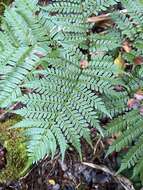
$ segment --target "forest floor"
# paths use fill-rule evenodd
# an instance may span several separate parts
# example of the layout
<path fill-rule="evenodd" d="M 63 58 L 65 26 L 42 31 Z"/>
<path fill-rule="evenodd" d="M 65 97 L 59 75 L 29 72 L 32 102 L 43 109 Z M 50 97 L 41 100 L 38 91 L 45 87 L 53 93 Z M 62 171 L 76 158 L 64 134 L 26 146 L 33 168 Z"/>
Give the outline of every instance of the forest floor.
<path fill-rule="evenodd" d="M 81 162 L 78 155 L 71 147 L 67 153 L 64 162 L 61 161 L 61 158 L 58 152 L 52 161 L 48 156 L 40 162 L 32 166 L 31 170 L 26 173 L 24 177 L 23 177 L 18 180 L 6 180 L 8 181 L 0 185 L 0 190 L 125 190 L 135 190 L 135 189 L 129 179 L 121 175 L 117 175 L 114 171 L 119 165 L 118 155 L 115 153 L 108 157 L 107 158 L 105 154 L 108 144 L 114 139 L 105 139 L 103 140 L 97 136 L 95 129 L 92 129 L 93 148 L 84 142 L 82 142 L 82 151 L 83 157 Z M 1 171 L 7 167 L 6 162 L 7 164 L 8 160 L 1 165 Z M 3 148 L 5 147 L 0 147 L 1 151 L 8 151 Z M 10 120 L 9 116 L 6 116 L 8 121 Z"/>

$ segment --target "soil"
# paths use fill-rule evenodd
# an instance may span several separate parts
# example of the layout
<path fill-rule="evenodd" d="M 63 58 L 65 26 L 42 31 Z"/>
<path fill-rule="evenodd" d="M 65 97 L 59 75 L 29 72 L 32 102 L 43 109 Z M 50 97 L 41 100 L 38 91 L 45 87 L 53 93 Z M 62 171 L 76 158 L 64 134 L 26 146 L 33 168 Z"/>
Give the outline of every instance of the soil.
<path fill-rule="evenodd" d="M 57 152 L 57 154 L 52 161 L 49 156 L 45 158 L 45 159 L 38 163 L 32 166 L 32 168 L 25 176 L 20 179 L 16 181 L 9 182 L 0 185 L 0 190 L 124 190 L 120 183 L 119 183 L 108 173 L 98 169 L 93 168 L 82 163 L 84 162 L 95 164 L 99 166 L 104 166 L 108 167 L 111 171 L 117 165 L 116 161 L 115 156 L 109 158 L 105 158 L 105 143 L 101 139 L 97 139 L 95 135 L 93 129 L 93 142 L 94 148 L 92 148 L 86 143 L 82 142 L 83 159 L 81 162 L 77 153 L 74 149 L 70 148 L 67 153 L 64 162 L 61 161 L 61 157 Z"/>

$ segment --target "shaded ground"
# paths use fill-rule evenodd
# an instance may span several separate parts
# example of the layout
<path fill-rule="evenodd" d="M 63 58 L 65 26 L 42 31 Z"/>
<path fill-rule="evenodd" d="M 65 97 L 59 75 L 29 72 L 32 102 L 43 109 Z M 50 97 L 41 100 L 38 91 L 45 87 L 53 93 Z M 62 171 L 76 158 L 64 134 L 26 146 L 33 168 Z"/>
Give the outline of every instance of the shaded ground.
<path fill-rule="evenodd" d="M 74 189 L 83 190 L 122 190 L 124 189 L 119 182 L 115 181 L 115 179 L 108 172 L 104 172 L 99 169 L 94 169 L 93 167 L 87 166 L 80 161 L 78 156 L 76 152 L 71 148 L 67 153 L 64 163 L 60 160 L 60 156 L 58 153 L 52 161 L 50 158 L 46 158 L 37 165 L 33 166 L 33 169 L 24 177 L 20 181 L 14 182 L 9 182 L 5 184 L 1 184 L 0 190 L 63 190 L 76 190 Z M 101 167 L 106 166 L 111 169 L 117 165 L 116 161 L 112 155 L 112 159 L 106 158 L 104 152 L 105 148 L 103 142 L 95 137 L 93 137 L 94 144 L 94 148 L 90 148 L 89 145 L 82 143 L 83 147 L 83 162 L 89 163 L 96 164 Z M 94 135 L 94 130 L 93 133 Z"/>

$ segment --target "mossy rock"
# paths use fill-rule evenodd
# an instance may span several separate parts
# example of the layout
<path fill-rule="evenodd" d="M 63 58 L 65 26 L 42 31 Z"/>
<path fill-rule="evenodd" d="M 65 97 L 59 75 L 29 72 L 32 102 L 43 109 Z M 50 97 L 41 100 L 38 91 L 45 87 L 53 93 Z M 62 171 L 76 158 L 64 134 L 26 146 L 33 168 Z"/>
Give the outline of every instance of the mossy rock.
<path fill-rule="evenodd" d="M 12 126 L 21 119 L 18 117 L 14 117 L 5 122 L 1 123 L 0 124 L 0 142 L 6 149 L 7 150 L 6 157 L 7 162 L 5 168 L 3 168 L 0 172 L 0 183 L 5 183 L 5 182 L 14 180 L 19 178 L 21 173 L 25 167 L 28 159 L 27 156 L 26 147 L 24 143 L 24 138 L 20 136 L 21 132 L 19 129 L 8 129 Z"/>

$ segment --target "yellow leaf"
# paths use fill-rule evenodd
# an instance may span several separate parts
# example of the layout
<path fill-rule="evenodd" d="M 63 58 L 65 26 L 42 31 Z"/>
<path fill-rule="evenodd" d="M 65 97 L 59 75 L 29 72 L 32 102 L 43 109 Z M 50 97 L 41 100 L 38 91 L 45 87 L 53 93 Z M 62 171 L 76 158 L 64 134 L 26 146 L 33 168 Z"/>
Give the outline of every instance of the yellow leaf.
<path fill-rule="evenodd" d="M 117 67 L 117 72 L 118 74 L 122 74 L 125 68 L 125 64 L 124 60 L 121 55 L 121 54 L 120 52 L 118 56 L 114 61 L 114 63 Z"/>
<path fill-rule="evenodd" d="M 56 184 L 54 180 L 53 179 L 49 179 L 48 182 L 50 185 L 55 185 Z"/>

